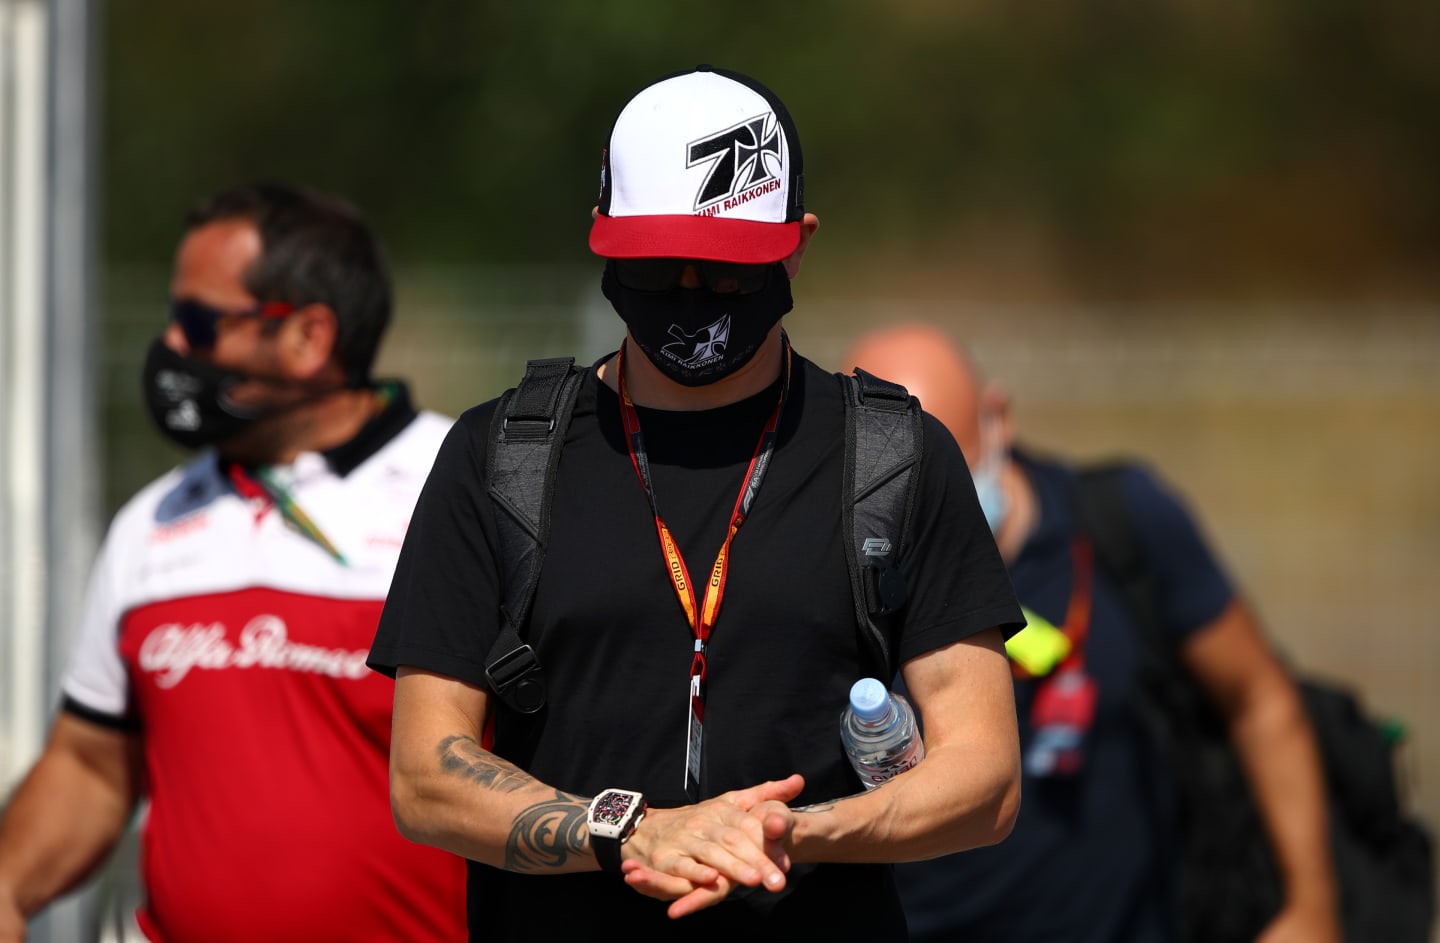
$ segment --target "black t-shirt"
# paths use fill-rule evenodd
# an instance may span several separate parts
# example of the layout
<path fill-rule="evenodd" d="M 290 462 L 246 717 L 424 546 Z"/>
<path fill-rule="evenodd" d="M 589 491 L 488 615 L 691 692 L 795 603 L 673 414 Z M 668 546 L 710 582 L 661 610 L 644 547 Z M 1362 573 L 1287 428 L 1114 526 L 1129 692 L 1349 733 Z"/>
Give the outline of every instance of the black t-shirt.
<path fill-rule="evenodd" d="M 656 807 L 684 805 L 689 678 L 694 638 L 666 571 L 652 511 L 627 450 L 617 395 L 589 373 L 582 384 L 558 469 L 548 545 L 527 633 L 546 672 L 549 695 L 544 712 L 524 721 L 501 709 L 494 749 L 551 786 L 586 796 L 611 786 L 642 790 Z M 797 355 L 769 469 L 747 519 L 733 541 L 728 580 L 709 648 L 700 795 L 706 797 L 800 771 L 807 781 L 799 805 L 856 793 L 860 788 L 841 751 L 837 724 L 850 687 L 871 663 L 856 625 L 842 534 L 842 468 L 845 416 L 839 379 Z M 399 665 L 411 665 L 484 686 L 484 659 L 499 630 L 500 591 L 494 511 L 482 475 L 494 401 L 462 414 L 440 452 L 414 514 L 371 655 L 371 666 L 392 675 Z M 839 920 L 844 935 L 903 939 L 903 919 L 885 866 L 823 865 L 795 875 L 785 895 L 755 893 L 672 924 L 662 903 L 638 895 L 611 874 L 540 876 L 504 872 L 471 863 L 471 932 L 543 933 L 558 904 L 569 914 L 623 913 L 615 928 L 696 933 L 793 929 L 810 932 Z M 911 586 L 898 646 L 901 662 L 997 625 L 1009 633 L 1024 623 L 960 452 L 941 424 L 926 416 L 917 510 L 899 560 Z M 741 482 L 781 386 L 729 406 L 699 412 L 638 410 L 659 513 L 674 534 L 692 578 L 703 583 L 722 543 Z"/>

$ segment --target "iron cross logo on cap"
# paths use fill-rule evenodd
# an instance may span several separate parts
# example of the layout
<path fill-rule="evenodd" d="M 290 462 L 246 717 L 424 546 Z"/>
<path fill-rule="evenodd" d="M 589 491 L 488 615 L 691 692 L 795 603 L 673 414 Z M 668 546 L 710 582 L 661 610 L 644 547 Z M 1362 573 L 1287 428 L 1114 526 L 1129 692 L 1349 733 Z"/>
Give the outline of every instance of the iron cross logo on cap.
<path fill-rule="evenodd" d="M 801 220 L 804 216 L 802 155 L 796 130 L 785 106 L 767 87 L 739 73 L 703 65 L 656 81 L 632 98 L 615 120 L 602 159 L 600 202 L 590 236 L 590 248 L 599 256 L 615 259 L 669 257 L 757 264 L 777 262 L 789 256 L 799 244 Z"/>
<path fill-rule="evenodd" d="M 730 197 L 742 201 L 776 190 L 781 186 L 778 170 L 783 164 L 783 138 L 773 114 L 765 114 L 743 122 L 720 133 L 692 143 L 687 148 L 687 166 L 708 165 L 710 169 L 695 200 L 694 210 L 707 215 L 718 215 L 721 210 L 731 208 Z"/>

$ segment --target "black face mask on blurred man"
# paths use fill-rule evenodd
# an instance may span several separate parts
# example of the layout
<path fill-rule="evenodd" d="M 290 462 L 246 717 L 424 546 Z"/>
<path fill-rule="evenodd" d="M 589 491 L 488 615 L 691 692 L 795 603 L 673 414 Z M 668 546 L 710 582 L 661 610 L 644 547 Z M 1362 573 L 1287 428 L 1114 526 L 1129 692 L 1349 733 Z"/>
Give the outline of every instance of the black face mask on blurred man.
<path fill-rule="evenodd" d="M 194 450 L 224 442 L 249 428 L 256 421 L 285 412 L 333 392 L 334 388 L 258 376 L 221 367 L 182 355 L 157 338 L 150 347 L 143 368 L 142 379 L 144 396 L 149 413 L 163 434 L 184 449 Z M 249 383 L 261 383 L 276 388 L 309 390 L 311 395 L 282 404 L 242 405 L 231 394 L 236 387 Z"/>

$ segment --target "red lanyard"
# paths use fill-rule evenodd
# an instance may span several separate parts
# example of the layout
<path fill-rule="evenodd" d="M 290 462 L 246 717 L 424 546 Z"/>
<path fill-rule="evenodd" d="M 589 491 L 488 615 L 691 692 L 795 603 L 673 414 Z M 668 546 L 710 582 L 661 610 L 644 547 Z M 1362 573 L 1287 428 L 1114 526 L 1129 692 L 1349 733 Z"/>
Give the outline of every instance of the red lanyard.
<path fill-rule="evenodd" d="M 1084 649 L 1087 637 L 1092 608 L 1093 582 L 1093 550 L 1089 541 L 1077 536 L 1072 544 L 1072 591 L 1063 628 L 1072 645 L 1071 651 L 1060 666 L 1084 670 Z"/>
<path fill-rule="evenodd" d="M 788 340 L 782 336 L 785 353 L 781 394 L 761 433 L 736 499 L 724 541 L 711 568 L 702 601 L 698 606 L 694 587 L 677 543 L 660 514 L 647 459 L 637 411 L 627 392 L 624 367 L 625 343 L 620 349 L 617 368 L 622 417 L 632 464 L 652 508 L 667 573 L 696 640 L 690 673 L 692 690 L 696 697 L 695 709 L 700 712 L 706 675 L 706 646 L 716 623 L 727 580 L 731 543 L 748 516 L 770 462 L 778 422 L 788 391 L 790 371 L 790 348 Z"/>

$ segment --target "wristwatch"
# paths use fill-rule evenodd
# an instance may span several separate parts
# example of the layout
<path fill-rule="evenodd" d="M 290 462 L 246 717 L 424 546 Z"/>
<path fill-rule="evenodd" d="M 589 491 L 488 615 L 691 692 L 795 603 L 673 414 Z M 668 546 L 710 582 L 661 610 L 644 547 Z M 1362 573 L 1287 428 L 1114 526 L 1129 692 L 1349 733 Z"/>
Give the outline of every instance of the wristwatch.
<path fill-rule="evenodd" d="M 639 792 L 610 788 L 602 791 L 593 798 L 588 808 L 587 821 L 592 851 L 604 871 L 619 872 L 621 863 L 621 845 L 630 837 L 645 814 L 647 805 L 644 795 Z"/>

